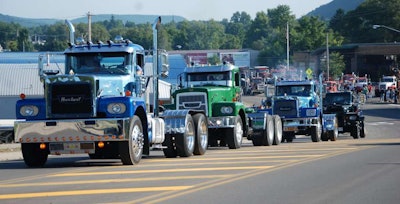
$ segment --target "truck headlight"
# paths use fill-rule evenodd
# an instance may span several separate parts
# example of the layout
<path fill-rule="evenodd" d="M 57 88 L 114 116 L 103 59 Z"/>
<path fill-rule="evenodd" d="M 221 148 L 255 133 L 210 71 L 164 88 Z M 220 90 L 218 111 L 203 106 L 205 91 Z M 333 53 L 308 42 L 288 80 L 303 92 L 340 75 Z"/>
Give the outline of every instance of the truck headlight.
<path fill-rule="evenodd" d="M 356 120 L 357 118 L 357 116 L 355 115 L 351 115 L 350 117 L 349 115 L 349 120 Z"/>
<path fill-rule="evenodd" d="M 20 113 L 21 115 L 26 117 L 31 116 L 36 116 L 39 112 L 39 108 L 37 106 L 31 105 L 25 105 L 20 108 Z"/>
<path fill-rule="evenodd" d="M 126 107 L 125 104 L 121 103 L 112 103 L 108 105 L 107 110 L 110 114 L 121 114 L 125 112 L 126 111 Z"/>
<path fill-rule="evenodd" d="M 221 107 L 220 111 L 222 112 L 220 113 L 227 114 L 231 114 L 233 112 L 233 108 L 229 106 L 224 106 L 222 107 Z"/>

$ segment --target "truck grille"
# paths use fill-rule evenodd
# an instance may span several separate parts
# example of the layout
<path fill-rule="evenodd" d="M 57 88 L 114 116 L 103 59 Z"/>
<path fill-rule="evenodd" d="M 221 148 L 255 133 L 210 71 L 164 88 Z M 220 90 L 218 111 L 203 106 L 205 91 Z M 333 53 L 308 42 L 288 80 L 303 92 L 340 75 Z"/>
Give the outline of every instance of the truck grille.
<path fill-rule="evenodd" d="M 295 100 L 278 100 L 274 102 L 274 114 L 276 114 L 280 116 L 291 117 L 297 117 L 298 113 L 297 101 Z"/>
<path fill-rule="evenodd" d="M 205 93 L 191 92 L 189 93 L 182 93 L 177 95 L 177 99 L 178 109 L 184 109 L 201 110 L 205 111 L 206 115 L 208 115 L 207 102 L 207 94 Z"/>
<path fill-rule="evenodd" d="M 55 83 L 50 85 L 49 89 L 49 93 L 50 111 L 50 117 L 57 118 L 67 118 L 71 117 L 77 118 L 92 117 L 94 114 L 93 107 L 94 107 L 92 86 L 88 83 Z"/>

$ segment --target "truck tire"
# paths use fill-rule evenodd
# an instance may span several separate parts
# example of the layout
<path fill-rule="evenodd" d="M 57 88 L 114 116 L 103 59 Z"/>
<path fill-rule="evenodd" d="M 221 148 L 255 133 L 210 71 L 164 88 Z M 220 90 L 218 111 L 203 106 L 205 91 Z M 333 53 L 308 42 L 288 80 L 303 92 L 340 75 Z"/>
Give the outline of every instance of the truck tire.
<path fill-rule="evenodd" d="M 330 140 L 332 141 L 336 141 L 338 137 L 339 133 L 338 126 L 338 121 L 337 117 L 335 117 L 335 121 L 334 130 L 330 131 L 328 135 Z"/>
<path fill-rule="evenodd" d="M 359 124 L 354 125 L 351 129 L 351 133 L 350 131 L 351 136 L 355 139 L 359 139 L 360 137 L 360 129 Z"/>
<path fill-rule="evenodd" d="M 329 132 L 331 131 L 325 131 L 327 132 L 323 132 L 321 136 L 321 140 L 324 141 L 328 141 L 329 139 Z"/>
<path fill-rule="evenodd" d="M 361 125 L 360 136 L 361 138 L 365 138 L 366 135 L 365 130 L 364 121 L 361 121 Z"/>
<path fill-rule="evenodd" d="M 321 120 L 319 117 L 317 120 L 317 124 L 316 126 L 312 126 L 311 129 L 311 138 L 312 142 L 319 142 L 321 140 L 322 130 Z"/>
<path fill-rule="evenodd" d="M 186 118 L 185 123 L 185 132 L 182 134 L 176 135 L 175 138 L 176 147 L 177 155 L 181 157 L 187 157 L 192 156 L 194 151 L 195 145 L 195 127 L 193 119 L 191 115 L 187 115 Z"/>
<path fill-rule="evenodd" d="M 119 145 L 119 151 L 121 159 L 123 165 L 133 165 L 139 163 L 142 157 L 144 142 L 144 136 L 142 123 L 140 119 L 136 114 L 131 120 L 130 124 L 129 135 L 129 141 L 120 142 Z"/>
<path fill-rule="evenodd" d="M 231 132 L 227 133 L 227 142 L 229 149 L 237 149 L 241 147 L 243 136 L 244 131 L 243 130 L 243 124 L 242 120 L 240 116 L 236 116 L 235 123 L 233 130 L 233 135 Z"/>
<path fill-rule="evenodd" d="M 282 124 L 282 123 L 281 119 L 279 115 L 273 115 L 274 127 L 274 136 L 273 145 L 279 145 L 281 143 L 283 135 Z"/>
<path fill-rule="evenodd" d="M 204 114 L 198 113 L 193 116 L 194 123 L 195 127 L 195 136 L 196 134 L 195 140 L 194 155 L 201 155 L 205 154 L 206 151 L 208 146 L 208 125 L 206 116 Z"/>
<path fill-rule="evenodd" d="M 295 133 L 293 132 L 283 132 L 282 141 L 283 142 L 287 141 L 285 142 L 289 143 L 293 142 L 294 136 L 295 138 Z"/>
<path fill-rule="evenodd" d="M 267 125 L 264 130 L 261 131 L 261 134 L 257 134 L 253 136 L 252 141 L 253 145 L 256 146 L 268 146 L 272 145 L 274 138 L 274 125 L 273 118 L 269 115 L 268 114 L 266 120 L 266 125 Z"/>
<path fill-rule="evenodd" d="M 173 158 L 177 157 L 177 152 L 175 146 L 175 137 L 173 135 L 167 134 L 165 135 L 165 139 L 163 143 L 163 146 L 166 146 L 166 148 L 163 148 L 163 152 L 165 156 L 165 157 L 169 158 Z"/>
<path fill-rule="evenodd" d="M 41 150 L 39 146 L 41 144 L 37 143 L 22 143 L 21 145 L 21 149 L 23 157 L 25 164 L 29 167 L 43 167 L 46 162 L 48 158 L 48 151 L 46 150 Z"/>

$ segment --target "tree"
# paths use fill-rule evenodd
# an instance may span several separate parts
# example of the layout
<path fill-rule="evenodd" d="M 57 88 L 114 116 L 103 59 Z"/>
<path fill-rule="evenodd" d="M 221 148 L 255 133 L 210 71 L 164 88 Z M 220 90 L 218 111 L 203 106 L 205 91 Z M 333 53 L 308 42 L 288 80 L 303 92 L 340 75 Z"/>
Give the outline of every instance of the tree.
<path fill-rule="evenodd" d="M 220 58 L 219 59 L 218 55 L 215 54 L 210 57 L 208 57 L 208 63 L 212 65 L 216 65 L 221 63 Z"/>
<path fill-rule="evenodd" d="M 317 17 L 304 16 L 298 20 L 298 24 L 295 28 L 297 35 L 295 38 L 292 38 L 291 48 L 295 50 L 310 51 L 318 48 L 325 44 L 326 40 L 326 36 L 327 26 L 325 22 L 321 20 Z"/>
<path fill-rule="evenodd" d="M 246 30 L 248 30 L 251 24 L 251 19 L 250 15 L 245 12 L 235 12 L 231 18 L 229 22 L 225 21 L 222 22 L 223 25 L 225 25 L 225 33 L 229 39 L 225 41 L 224 45 L 223 45 L 222 49 L 234 49 L 234 48 L 238 49 L 243 47 L 243 44 L 245 40 L 246 34 Z"/>
<path fill-rule="evenodd" d="M 27 51 L 29 52 L 34 51 L 33 45 L 29 37 L 29 33 L 27 29 L 25 28 L 21 28 L 23 29 L 19 30 L 17 39 L 18 47 L 18 51 L 23 51 L 23 52 Z"/>
<path fill-rule="evenodd" d="M 257 16 L 254 22 L 256 22 L 257 17 L 260 17 L 258 25 L 253 23 L 252 25 L 259 29 L 259 33 L 263 33 L 263 37 L 253 42 L 256 42 L 263 47 L 259 55 L 258 60 L 260 64 L 269 66 L 274 67 L 285 62 L 287 58 L 287 37 L 291 37 L 296 31 L 292 28 L 296 23 L 295 16 L 291 14 L 290 7 L 285 5 L 281 5 L 274 9 L 269 9 L 265 17 L 263 15 Z M 289 31 L 287 31 L 287 25 L 289 25 Z M 262 22 L 266 23 L 266 25 L 261 25 Z M 253 44 L 253 48 L 255 47 Z M 264 29 L 262 30 L 260 28 Z"/>
<path fill-rule="evenodd" d="M 345 64 L 343 55 L 342 55 L 338 52 L 332 52 L 330 53 L 329 54 L 329 74 L 330 78 L 336 79 L 337 78 L 341 76 L 341 75 L 345 70 Z M 320 61 L 326 62 L 321 64 L 321 70 L 326 73 L 328 72 L 327 67 L 326 58 L 323 58 L 325 59 Z"/>
<path fill-rule="evenodd" d="M 378 24 L 388 26 L 394 28 L 400 28 L 400 12 L 398 9 L 400 6 L 400 0 L 367 0 L 361 4 L 354 10 L 348 12 L 341 18 L 335 18 L 332 24 L 337 24 L 341 25 L 341 30 L 334 26 L 333 28 L 346 38 L 346 42 L 356 43 L 377 42 L 393 42 L 399 40 L 398 33 L 385 29 L 374 30 L 372 27 L 374 24 Z"/>
<path fill-rule="evenodd" d="M 249 28 L 246 34 L 246 38 L 244 42 L 244 47 L 250 48 L 258 50 L 257 44 L 254 44 L 254 42 L 260 42 L 260 40 L 265 39 L 267 36 L 269 28 L 269 21 L 268 17 L 265 12 L 257 12 L 256 16 Z"/>
<path fill-rule="evenodd" d="M 114 15 L 112 15 L 110 21 L 106 20 L 102 22 L 102 25 L 108 30 L 114 29 L 117 28 L 123 28 L 124 26 L 123 21 L 121 20 L 116 20 Z"/>

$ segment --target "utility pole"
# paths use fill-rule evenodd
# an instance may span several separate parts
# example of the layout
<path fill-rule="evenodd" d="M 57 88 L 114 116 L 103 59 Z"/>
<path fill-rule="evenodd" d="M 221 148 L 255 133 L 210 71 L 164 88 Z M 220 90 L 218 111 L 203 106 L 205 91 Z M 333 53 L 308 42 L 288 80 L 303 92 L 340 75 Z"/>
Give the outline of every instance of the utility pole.
<path fill-rule="evenodd" d="M 91 32 L 91 18 L 93 15 L 89 12 L 87 13 L 88 19 L 88 42 L 91 42 L 92 41 Z"/>
<path fill-rule="evenodd" d="M 290 67 L 289 60 L 289 52 L 290 54 L 289 49 L 290 49 L 289 42 L 289 24 L 287 21 L 286 30 L 287 46 L 287 69 L 289 72 L 289 65 Z"/>
<path fill-rule="evenodd" d="M 329 39 L 328 34 L 329 36 L 328 32 L 326 35 L 326 55 L 327 71 L 327 79 L 329 82 L 329 68 L 330 70 L 329 64 L 330 60 L 329 55 L 330 55 L 329 50 Z"/>

